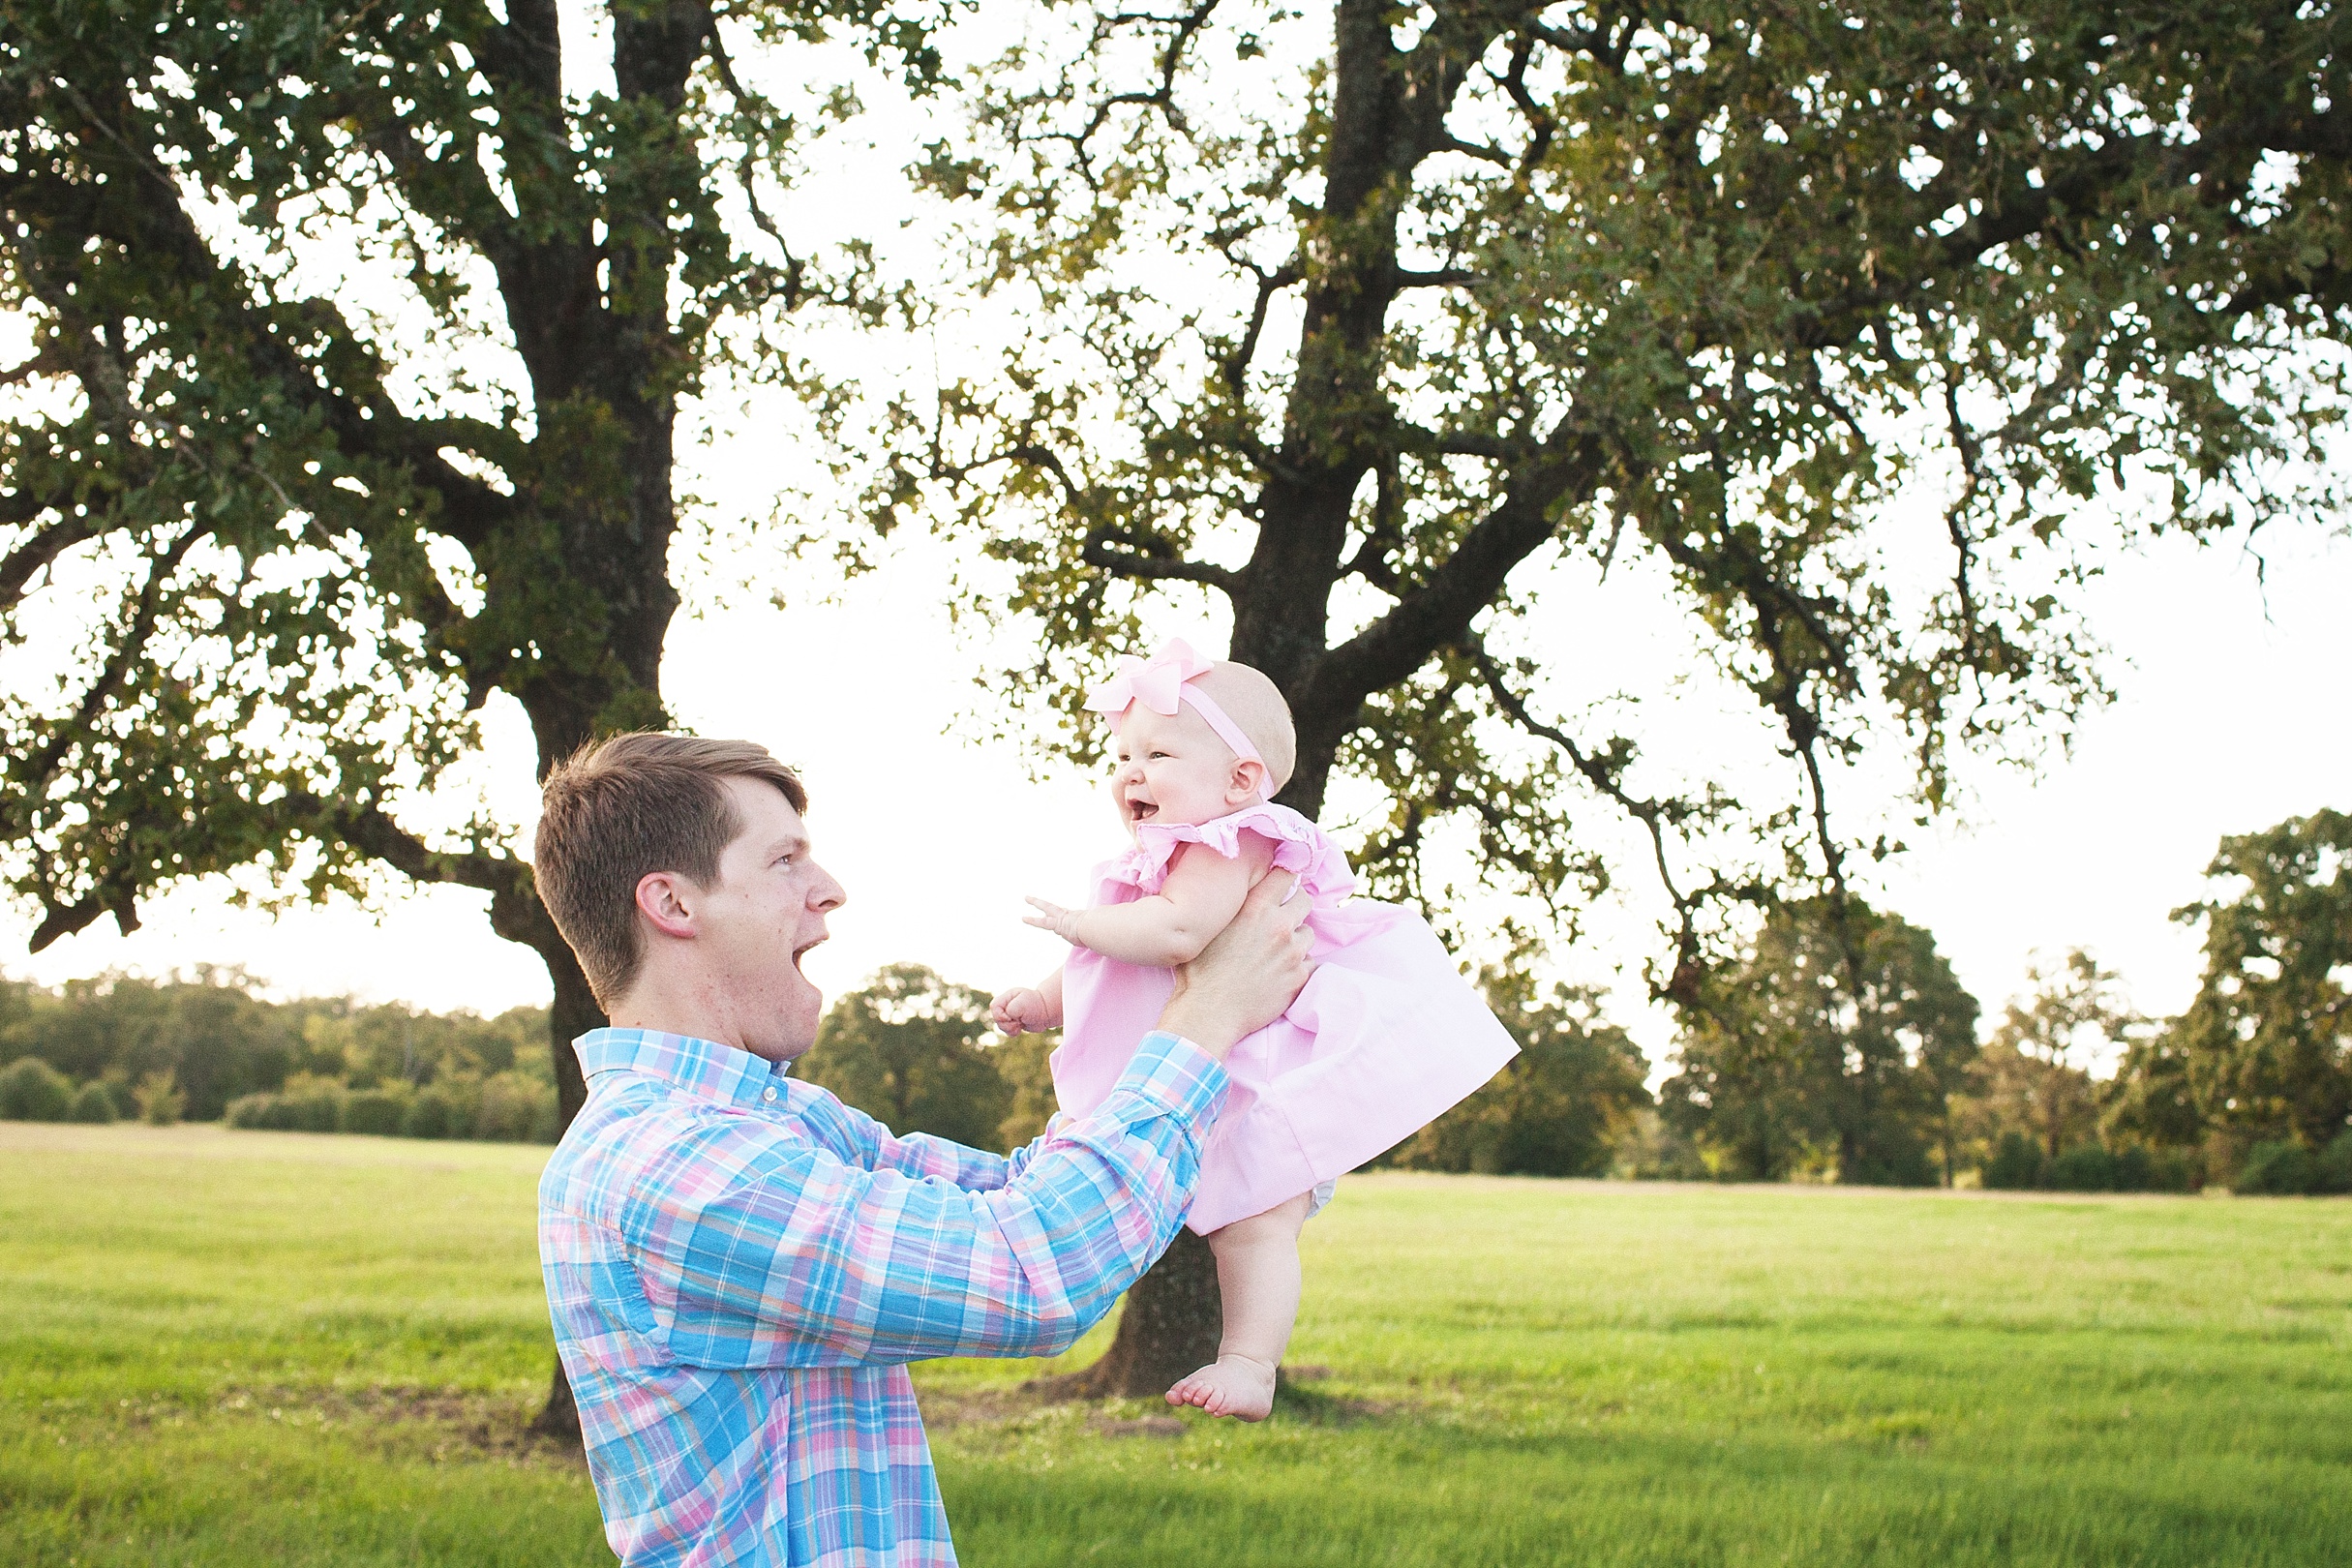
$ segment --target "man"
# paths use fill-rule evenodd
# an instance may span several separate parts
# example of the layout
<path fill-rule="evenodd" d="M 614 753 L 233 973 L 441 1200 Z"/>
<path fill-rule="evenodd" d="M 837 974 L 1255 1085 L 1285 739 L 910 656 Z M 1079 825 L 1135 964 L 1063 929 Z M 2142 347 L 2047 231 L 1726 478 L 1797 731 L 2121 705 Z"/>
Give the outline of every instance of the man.
<path fill-rule="evenodd" d="M 610 1545 L 626 1564 L 929 1565 L 955 1561 L 906 1363 L 945 1355 L 1052 1356 L 1072 1344 L 1163 1250 L 1183 1217 L 1225 1083 L 1220 1061 L 1238 1039 L 1280 1014 L 1308 978 L 1305 899 L 1281 907 L 1288 877 L 1269 877 L 1226 932 L 1179 976 L 1175 996 L 1106 1103 L 1006 1159 L 921 1134 L 901 1137 L 784 1070 L 815 1040 L 823 1000 L 799 966 L 847 894 L 810 856 L 800 780 L 751 742 L 629 734 L 590 746 L 550 773 L 534 855 L 539 890 L 613 1024 L 577 1040 L 589 1099 L 553 1156 L 540 1186 L 540 1247 L 558 1349 L 571 1380 Z"/>

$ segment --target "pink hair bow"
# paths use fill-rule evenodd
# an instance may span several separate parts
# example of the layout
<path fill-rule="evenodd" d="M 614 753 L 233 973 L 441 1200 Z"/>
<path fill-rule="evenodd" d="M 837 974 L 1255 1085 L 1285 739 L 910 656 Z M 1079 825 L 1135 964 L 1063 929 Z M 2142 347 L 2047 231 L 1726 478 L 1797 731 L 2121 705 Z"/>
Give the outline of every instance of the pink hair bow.
<path fill-rule="evenodd" d="M 1088 692 L 1083 706 L 1115 721 L 1136 702 L 1162 715 L 1175 715 L 1180 704 L 1191 705 L 1241 760 L 1262 762 L 1263 758 L 1245 734 L 1210 697 L 1187 684 L 1210 671 L 1212 665 L 1181 639 L 1171 639 L 1150 660 L 1130 656 L 1123 659 L 1116 676 Z"/>
<path fill-rule="evenodd" d="M 1088 692 L 1085 707 L 1116 720 L 1135 701 L 1163 715 L 1174 715 L 1184 695 L 1184 683 L 1207 672 L 1212 666 L 1182 639 L 1171 639 L 1149 660 L 1130 655 L 1122 659 L 1116 675 Z"/>

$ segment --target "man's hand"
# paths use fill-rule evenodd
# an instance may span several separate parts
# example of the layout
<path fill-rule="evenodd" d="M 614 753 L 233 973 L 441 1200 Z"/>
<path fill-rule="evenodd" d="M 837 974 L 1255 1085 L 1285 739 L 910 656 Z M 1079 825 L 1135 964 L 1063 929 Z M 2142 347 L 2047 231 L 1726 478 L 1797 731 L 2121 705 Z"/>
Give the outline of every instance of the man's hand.
<path fill-rule="evenodd" d="M 1290 899 L 1297 878 L 1280 870 L 1263 878 L 1251 891 L 1235 918 L 1191 963 L 1175 968 L 1176 989 L 1161 1017 L 1159 1028 L 1186 1038 L 1221 1061 L 1240 1039 L 1280 1017 L 1302 989 L 1314 967 L 1309 956 L 1313 936 L 1303 924 L 1311 906 L 1310 899 Z"/>
<path fill-rule="evenodd" d="M 1036 987 L 1018 987 L 1000 992 L 991 1003 L 990 1019 L 993 1026 L 1009 1038 L 1028 1032 L 1042 1032 L 1059 1027 L 1062 1021 L 1057 1008 Z"/>

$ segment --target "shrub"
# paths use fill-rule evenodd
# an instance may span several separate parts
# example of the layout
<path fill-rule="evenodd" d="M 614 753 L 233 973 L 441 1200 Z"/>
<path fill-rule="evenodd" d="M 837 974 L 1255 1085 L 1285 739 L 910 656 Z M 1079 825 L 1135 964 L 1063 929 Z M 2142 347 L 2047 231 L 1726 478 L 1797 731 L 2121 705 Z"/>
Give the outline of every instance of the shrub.
<path fill-rule="evenodd" d="M 2087 1144 L 2066 1151 L 2049 1162 L 2043 1172 L 2041 1186 L 2052 1190 L 2075 1191 L 2105 1191 L 2126 1190 L 2120 1178 L 2118 1158 L 2100 1145 Z"/>
<path fill-rule="evenodd" d="M 1704 1181 L 1715 1178 L 1695 1142 L 1666 1123 L 1657 1110 L 1645 1109 L 1637 1112 L 1629 1128 L 1616 1146 L 1613 1175 L 1639 1180 Z"/>
<path fill-rule="evenodd" d="M 522 1142 L 553 1140 L 557 1110 L 554 1087 L 520 1071 L 510 1070 L 494 1075 L 482 1083 L 471 1136 L 482 1139 Z"/>
<path fill-rule="evenodd" d="M 2158 1151 L 2151 1157 L 2154 1173 L 2153 1190 L 2182 1192 L 2194 1192 L 2202 1190 L 2207 1181 L 2206 1164 L 2200 1152 L 2193 1149 L 2169 1149 Z"/>
<path fill-rule="evenodd" d="M 398 1135 L 410 1103 L 410 1097 L 405 1090 L 377 1089 L 352 1093 L 343 1101 L 341 1129 L 346 1132 L 385 1136 Z"/>
<path fill-rule="evenodd" d="M 277 1097 L 283 1109 L 285 1127 L 293 1131 L 312 1132 L 333 1132 L 341 1130 L 347 1090 L 338 1080 L 310 1074 L 298 1074 L 288 1079 Z"/>
<path fill-rule="evenodd" d="M 419 1093 L 403 1117 L 401 1131 L 406 1136 L 430 1139 L 465 1138 L 471 1135 L 473 1119 L 468 1105 L 445 1084 L 436 1083 Z"/>
<path fill-rule="evenodd" d="M 2233 1189 L 2241 1194 L 2302 1195 L 2318 1191 L 2322 1165 L 2309 1150 L 2290 1140 L 2257 1143 L 2249 1153 Z"/>
<path fill-rule="evenodd" d="M 187 1097 L 177 1084 L 175 1071 L 165 1070 L 146 1074 L 134 1089 L 133 1093 L 141 1119 L 149 1125 L 161 1127 L 173 1125 L 179 1121 L 186 1107 Z"/>
<path fill-rule="evenodd" d="M 2115 1191 L 2183 1192 L 2197 1191 L 2202 1185 L 2202 1162 L 2195 1151 L 2177 1149 L 2151 1149 L 2135 1144 L 2115 1152 Z"/>
<path fill-rule="evenodd" d="M 62 1122 L 68 1119 L 75 1098 L 74 1083 L 44 1060 L 26 1056 L 0 1071 L 0 1119 L 39 1122 Z"/>
<path fill-rule="evenodd" d="M 67 1118 L 73 1122 L 99 1125 L 111 1124 L 117 1120 L 117 1112 L 112 1095 L 105 1083 L 94 1080 L 80 1088 L 75 1095 Z"/>
<path fill-rule="evenodd" d="M 1984 1166 L 1982 1172 L 1983 1185 L 1988 1189 L 2017 1191 L 2039 1187 L 2044 1161 L 2040 1146 L 2025 1133 L 2013 1130 L 2003 1133 L 1992 1159 Z"/>
<path fill-rule="evenodd" d="M 2352 1193 L 2352 1128 L 2348 1128 L 2333 1140 L 2319 1158 L 2317 1191 L 2329 1193 Z"/>
<path fill-rule="evenodd" d="M 270 1093 L 257 1093 L 233 1099 L 226 1106 L 225 1119 L 228 1127 L 243 1130 L 287 1131 L 291 1126 L 290 1118 L 280 1097 Z"/>

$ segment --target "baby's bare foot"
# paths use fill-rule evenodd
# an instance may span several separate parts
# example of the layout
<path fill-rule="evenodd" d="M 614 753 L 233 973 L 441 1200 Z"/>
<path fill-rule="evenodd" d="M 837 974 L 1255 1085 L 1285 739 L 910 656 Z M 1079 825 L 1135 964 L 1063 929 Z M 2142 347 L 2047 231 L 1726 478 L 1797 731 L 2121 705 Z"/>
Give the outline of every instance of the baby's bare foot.
<path fill-rule="evenodd" d="M 1169 1403 L 1195 1405 L 1213 1416 L 1230 1416 L 1252 1422 L 1263 1420 L 1271 1413 L 1277 1374 L 1274 1366 L 1244 1356 L 1227 1354 L 1178 1382 L 1165 1395 Z"/>

